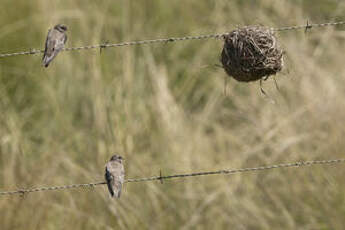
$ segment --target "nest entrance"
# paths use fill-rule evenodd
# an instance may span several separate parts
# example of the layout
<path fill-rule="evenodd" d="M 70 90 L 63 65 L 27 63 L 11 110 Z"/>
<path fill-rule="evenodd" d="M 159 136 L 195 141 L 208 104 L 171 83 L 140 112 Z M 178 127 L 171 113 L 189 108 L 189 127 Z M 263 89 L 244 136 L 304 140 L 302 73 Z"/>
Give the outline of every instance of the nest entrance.
<path fill-rule="evenodd" d="M 224 45 L 221 56 L 221 62 L 227 74 L 239 81 L 245 82 L 254 81 L 264 78 L 265 79 L 281 70 L 283 66 L 283 51 L 278 47 L 276 39 L 272 30 L 266 27 L 254 26 L 249 26 L 235 30 L 224 36 Z"/>

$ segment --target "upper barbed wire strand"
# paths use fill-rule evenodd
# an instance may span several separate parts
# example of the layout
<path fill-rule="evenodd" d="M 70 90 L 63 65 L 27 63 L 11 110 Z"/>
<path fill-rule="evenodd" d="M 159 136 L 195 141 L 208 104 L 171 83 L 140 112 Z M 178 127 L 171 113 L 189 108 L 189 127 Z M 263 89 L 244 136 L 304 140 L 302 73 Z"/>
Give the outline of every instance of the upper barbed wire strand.
<path fill-rule="evenodd" d="M 266 166 L 255 167 L 249 168 L 244 168 L 228 170 L 223 170 L 203 172 L 198 172 L 186 174 L 179 174 L 164 176 L 156 176 L 144 178 L 140 178 L 126 179 L 124 183 L 135 182 L 144 182 L 158 180 L 162 182 L 163 180 L 176 178 L 193 177 L 209 175 L 233 174 L 249 172 L 268 170 L 282 168 L 302 167 L 316 165 L 332 164 L 332 165 L 341 163 L 345 163 L 345 159 L 335 159 L 333 160 L 322 160 L 306 161 L 302 161 L 290 163 L 285 163 Z M 30 189 L 22 189 L 11 191 L 0 191 L 0 195 L 7 195 L 24 194 L 33 192 L 57 190 L 74 189 L 86 187 L 92 187 L 106 184 L 106 182 L 94 182 L 96 183 L 76 184 L 60 186 L 42 187 Z"/>
<path fill-rule="evenodd" d="M 278 31 L 276 32 L 283 31 L 295 30 L 304 29 L 309 29 L 315 27 L 322 27 L 331 26 L 344 25 L 345 23 L 345 21 L 341 21 L 337 22 L 331 22 L 315 24 L 311 23 L 310 25 L 307 21 L 307 24 L 305 25 L 293 26 L 287 27 L 273 28 L 273 31 Z"/>
<path fill-rule="evenodd" d="M 139 45 L 145 45 L 157 43 L 165 43 L 181 41 L 192 40 L 219 39 L 230 33 L 225 33 L 214 34 L 202 35 L 193 36 L 177 37 L 173 37 L 160 39 L 144 40 L 126 42 L 118 43 L 108 43 L 92 45 L 76 47 L 65 48 L 61 51 L 72 51 L 88 49 L 100 49 L 114 47 L 130 46 Z M 306 25 L 301 25 L 286 27 L 275 28 L 271 28 L 272 31 L 276 31 L 278 32 L 283 31 L 287 31 L 303 29 L 310 29 L 314 27 L 322 27 L 331 26 L 344 25 L 345 21 L 341 21 L 337 22 L 331 22 L 316 24 L 311 24 L 307 23 Z M 0 58 L 4 58 L 13 56 L 24 55 L 30 55 L 42 53 L 45 51 L 41 49 L 30 49 L 32 50 L 10 53 L 6 53 L 0 54 Z"/>

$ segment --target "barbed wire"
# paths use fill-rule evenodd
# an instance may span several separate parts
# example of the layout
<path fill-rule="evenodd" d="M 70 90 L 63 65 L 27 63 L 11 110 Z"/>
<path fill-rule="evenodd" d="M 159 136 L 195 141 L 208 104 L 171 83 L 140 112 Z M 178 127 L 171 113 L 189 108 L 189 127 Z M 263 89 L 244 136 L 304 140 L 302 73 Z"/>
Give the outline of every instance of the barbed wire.
<path fill-rule="evenodd" d="M 331 26 L 344 25 L 345 23 L 345 21 L 331 22 L 315 24 L 313 23 L 309 23 L 308 19 L 306 25 L 302 25 L 294 26 L 287 27 L 273 28 L 273 31 L 278 31 L 276 32 L 284 31 L 297 30 L 302 29 L 306 30 L 311 29 L 315 27 L 324 27 Z"/>
<path fill-rule="evenodd" d="M 178 174 L 172 175 L 164 176 L 163 177 L 161 171 L 159 176 L 156 176 L 144 178 L 140 178 L 126 179 L 124 183 L 135 182 L 145 182 L 159 180 L 162 184 L 164 180 L 176 178 L 194 177 L 201 176 L 212 175 L 231 174 L 235 174 L 249 172 L 255 172 L 274 169 L 283 168 L 302 167 L 316 165 L 325 165 L 327 164 L 332 165 L 341 163 L 345 163 L 345 159 L 335 159 L 333 160 L 324 160 L 302 161 L 290 163 L 285 163 L 266 166 L 262 166 L 249 168 L 245 168 L 226 170 L 211 171 L 191 173 L 187 174 Z M 96 182 L 94 183 L 76 184 L 60 186 L 42 187 L 30 189 L 22 189 L 11 191 L 0 191 L 0 195 L 10 195 L 21 194 L 23 195 L 29 193 L 43 191 L 61 190 L 83 188 L 87 187 L 91 188 L 99 185 L 105 185 L 107 182 Z"/>
<path fill-rule="evenodd" d="M 145 40 L 133 41 L 117 43 L 107 43 L 91 45 L 65 48 L 61 51 L 74 51 L 88 49 L 99 49 L 101 50 L 106 48 L 127 46 L 142 45 L 147 45 L 157 43 L 168 43 L 181 41 L 192 40 L 197 40 L 218 39 L 222 38 L 226 35 L 230 33 L 227 32 L 225 33 L 212 34 L 204 35 L 190 36 L 178 37 L 174 37 L 158 39 Z M 284 27 L 276 28 L 271 28 L 272 31 L 276 31 L 278 32 L 305 29 L 306 31 L 315 27 L 322 27 L 331 26 L 344 25 L 345 21 L 333 22 L 322 23 L 316 24 L 309 24 L 308 20 L 306 25 L 301 25 Z M 43 49 L 31 49 L 28 51 L 23 51 L 11 53 L 6 53 L 0 54 L 0 58 L 4 58 L 13 56 L 24 55 L 32 55 L 41 53 L 45 53 Z"/>

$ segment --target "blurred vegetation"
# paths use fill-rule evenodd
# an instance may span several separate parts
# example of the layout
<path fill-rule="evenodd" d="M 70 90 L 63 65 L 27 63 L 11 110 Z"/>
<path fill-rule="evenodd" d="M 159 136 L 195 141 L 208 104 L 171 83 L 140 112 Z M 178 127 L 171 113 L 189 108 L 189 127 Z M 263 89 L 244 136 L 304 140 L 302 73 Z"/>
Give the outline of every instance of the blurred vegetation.
<path fill-rule="evenodd" d="M 264 83 L 265 90 L 277 103 L 273 104 L 260 94 L 259 83 L 244 84 L 229 80 L 227 94 L 223 94 L 225 72 L 213 65 L 218 64 L 222 45 L 220 40 L 196 41 L 105 49 L 100 55 L 99 49 L 61 53 L 46 70 L 41 67 L 39 55 L 13 57 L 0 60 L 0 190 L 5 190 L 98 181 L 103 179 L 104 165 L 113 153 L 117 152 L 124 156 L 127 176 L 131 178 L 158 175 L 161 168 L 164 174 L 256 166 L 275 163 L 303 160 L 340 158 L 344 156 L 345 114 L 345 72 L 343 59 L 345 34 L 343 27 L 311 29 L 306 35 L 302 30 L 276 34 L 285 52 L 285 69 L 275 77 L 281 89 L 276 89 L 272 78 Z M 206 177 L 167 181 L 162 185 L 158 182 L 125 184 L 121 200 L 111 200 L 105 187 L 99 186 L 93 189 L 35 193 L 24 196 L 0 197 L 0 217 L 1 229 L 270 229 L 342 229 L 345 215 L 344 166 L 278 170 L 264 173 Z M 306 23 L 307 19 L 315 23 L 333 20 L 344 20 L 345 5 L 343 1 L 331 0 L 315 1 L 289 0 L 238 1 L 162 0 L 122 1 L 60 0 L 51 2 L 42 0 L 1 0 L 0 17 L 0 53 L 11 52 L 43 47 L 48 29 L 59 22 L 69 27 L 67 46 L 74 46 L 112 42 L 202 34 L 229 31 L 239 25 L 260 24 L 276 27 Z"/>

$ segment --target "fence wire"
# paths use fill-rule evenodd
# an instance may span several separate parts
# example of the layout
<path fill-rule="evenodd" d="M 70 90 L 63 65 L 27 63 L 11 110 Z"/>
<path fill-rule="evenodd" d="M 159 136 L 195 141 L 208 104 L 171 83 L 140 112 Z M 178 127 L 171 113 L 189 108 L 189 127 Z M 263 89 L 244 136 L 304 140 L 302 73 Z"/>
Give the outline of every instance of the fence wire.
<path fill-rule="evenodd" d="M 191 36 L 179 37 L 174 37 L 158 39 L 145 40 L 133 41 L 118 43 L 107 43 L 75 47 L 64 48 L 63 51 L 74 51 L 88 49 L 99 49 L 101 50 L 106 48 L 127 46 L 142 45 L 148 45 L 156 43 L 168 43 L 181 41 L 192 40 L 200 40 L 215 39 L 219 39 L 228 34 L 228 32 L 224 33 L 214 34 Z M 280 32 L 285 31 L 298 30 L 303 29 L 306 31 L 315 27 L 322 27 L 344 25 L 345 21 L 333 22 L 322 23 L 316 24 L 311 24 L 307 21 L 307 25 L 301 25 L 284 27 L 276 28 L 271 28 L 272 31 Z M 45 51 L 42 49 L 30 49 L 29 51 L 25 51 L 10 53 L 6 53 L 0 54 L 0 58 L 4 58 L 13 56 L 24 55 L 32 55 L 42 53 Z"/>
<path fill-rule="evenodd" d="M 285 163 L 266 166 L 255 167 L 249 168 L 244 168 L 227 170 L 223 170 L 202 172 L 198 172 L 186 174 L 179 174 L 163 176 L 160 171 L 160 175 L 151 177 L 141 178 L 126 179 L 124 183 L 135 182 L 145 182 L 159 180 L 162 184 L 164 180 L 177 178 L 194 177 L 210 175 L 233 174 L 243 173 L 248 172 L 255 172 L 274 169 L 283 168 L 302 167 L 316 165 L 332 165 L 336 164 L 345 163 L 345 159 L 335 159 L 333 160 L 322 160 L 306 161 L 302 161 L 290 163 Z M 104 185 L 107 183 L 102 181 L 103 182 L 98 182 L 82 184 L 76 184 L 60 186 L 42 187 L 30 189 L 22 189 L 10 191 L 0 191 L 0 195 L 10 195 L 21 194 L 23 195 L 29 193 L 43 191 L 61 190 L 83 188 L 92 188 L 99 185 Z"/>

